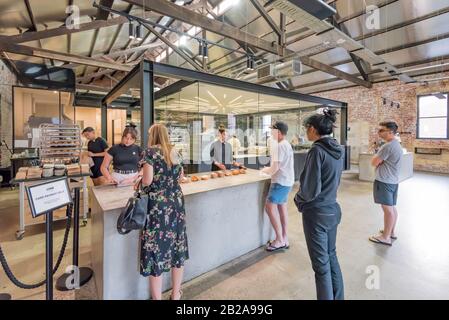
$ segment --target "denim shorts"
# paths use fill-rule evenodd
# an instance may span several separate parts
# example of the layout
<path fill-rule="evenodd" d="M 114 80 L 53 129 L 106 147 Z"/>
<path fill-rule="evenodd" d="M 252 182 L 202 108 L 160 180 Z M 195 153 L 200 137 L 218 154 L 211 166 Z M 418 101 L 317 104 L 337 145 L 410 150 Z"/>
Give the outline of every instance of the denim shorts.
<path fill-rule="evenodd" d="M 287 186 L 283 186 L 277 183 L 272 183 L 270 186 L 269 193 L 268 191 L 267 201 L 271 203 L 278 204 L 283 204 L 287 203 L 288 197 L 289 192 L 291 191 L 292 187 Z"/>

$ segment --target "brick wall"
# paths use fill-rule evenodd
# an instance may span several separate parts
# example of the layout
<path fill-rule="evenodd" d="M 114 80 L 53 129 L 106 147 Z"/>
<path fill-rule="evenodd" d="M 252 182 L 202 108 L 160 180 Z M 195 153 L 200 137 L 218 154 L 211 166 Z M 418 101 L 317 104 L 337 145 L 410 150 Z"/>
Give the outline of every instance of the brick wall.
<path fill-rule="evenodd" d="M 2 60 L 0 60 L 0 121 L 1 125 L 0 130 L 0 140 L 5 140 L 10 148 L 12 148 L 12 85 L 15 85 L 17 81 L 15 76 L 6 66 Z M 9 153 L 5 147 L 1 145 L 0 150 L 0 167 L 8 167 L 10 164 L 9 157 Z"/>
<path fill-rule="evenodd" d="M 416 139 L 417 107 L 417 96 L 437 92 L 449 92 L 449 81 L 443 81 L 431 83 L 427 85 L 419 84 L 405 84 L 398 81 L 391 81 L 377 84 L 371 89 L 359 87 L 336 90 L 315 94 L 318 96 L 348 102 L 348 123 L 349 127 L 362 123 L 366 124 L 370 127 L 364 131 L 367 139 L 370 145 L 378 140 L 377 133 L 377 129 L 378 123 L 387 120 L 393 120 L 398 123 L 403 146 L 410 152 L 414 152 L 415 147 L 432 147 L 444 149 L 442 155 L 419 155 L 415 154 L 415 170 L 427 171 L 441 173 L 449 173 L 449 140 L 434 140 Z M 382 98 L 401 103 L 399 109 L 388 106 L 384 106 Z M 448 76 L 449 74 L 444 74 L 443 76 Z"/>

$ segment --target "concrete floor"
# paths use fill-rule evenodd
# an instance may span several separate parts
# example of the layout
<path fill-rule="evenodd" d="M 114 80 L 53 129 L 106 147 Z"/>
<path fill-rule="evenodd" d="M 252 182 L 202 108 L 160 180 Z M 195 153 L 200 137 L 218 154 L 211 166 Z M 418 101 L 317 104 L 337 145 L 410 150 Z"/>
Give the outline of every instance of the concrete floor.
<path fill-rule="evenodd" d="M 399 238 L 391 248 L 370 243 L 367 239 L 382 227 L 383 220 L 380 208 L 372 202 L 372 184 L 358 181 L 355 174 L 344 174 L 339 194 L 339 200 L 343 210 L 343 218 L 339 230 L 337 248 L 345 282 L 346 299 L 449 299 L 449 198 L 449 176 L 418 173 L 413 177 L 401 184 L 398 204 L 399 218 L 397 234 Z M 185 299 L 315 299 L 314 278 L 308 256 L 300 217 L 293 203 L 293 192 L 289 200 L 289 227 L 291 248 L 283 252 L 271 254 L 259 249 L 185 284 L 183 289 Z M 42 226 L 27 230 L 24 240 L 16 241 L 14 237 L 18 222 L 17 213 L 17 191 L 1 190 L 0 195 L 0 241 L 15 273 L 22 279 L 31 283 L 44 277 L 44 238 Z M 0 291 L 12 294 L 14 299 L 44 299 L 44 288 L 25 290 L 15 288 L 0 270 Z M 55 293 L 57 299 L 95 299 L 95 285 L 91 282 L 75 293 Z M 82 265 L 90 265 L 90 225 L 81 229 L 81 251 L 80 260 Z M 368 289 L 366 283 L 369 276 L 367 270 L 379 269 L 379 289 Z M 63 232 L 63 223 L 54 236 L 55 247 L 59 250 Z M 67 266 L 70 262 L 71 246 L 69 246 L 63 264 Z"/>

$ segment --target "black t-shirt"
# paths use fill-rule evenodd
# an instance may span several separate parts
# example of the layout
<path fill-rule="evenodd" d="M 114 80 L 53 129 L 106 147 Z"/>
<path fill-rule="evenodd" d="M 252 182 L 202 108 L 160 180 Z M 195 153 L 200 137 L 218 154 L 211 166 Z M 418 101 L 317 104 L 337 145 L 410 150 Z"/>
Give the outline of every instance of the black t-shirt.
<path fill-rule="evenodd" d="M 94 153 L 101 153 L 105 151 L 108 147 L 108 145 L 106 141 L 102 138 L 98 137 L 93 140 L 89 141 L 87 147 L 88 147 L 88 151 Z M 101 165 L 103 161 L 104 157 L 92 157 L 93 163 L 94 161 L 94 165 L 91 169 L 93 174 L 94 179 L 102 175 L 100 169 Z"/>
<path fill-rule="evenodd" d="M 127 171 L 132 171 L 137 172 L 139 167 L 139 162 L 141 159 L 141 155 L 142 151 L 141 147 L 136 145 L 126 146 L 122 144 L 118 144 L 111 147 L 108 152 L 113 158 L 113 166 L 114 170 Z"/>
<path fill-rule="evenodd" d="M 95 139 L 88 142 L 88 151 L 92 152 L 93 153 L 99 153 L 103 152 L 108 148 L 108 144 L 107 143 L 103 138 L 99 137 L 95 138 Z"/>

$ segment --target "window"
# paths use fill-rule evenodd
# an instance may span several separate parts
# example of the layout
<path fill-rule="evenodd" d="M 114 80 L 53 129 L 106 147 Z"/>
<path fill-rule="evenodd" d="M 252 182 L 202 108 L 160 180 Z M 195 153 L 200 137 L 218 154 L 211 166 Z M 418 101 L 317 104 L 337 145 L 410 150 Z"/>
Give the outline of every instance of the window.
<path fill-rule="evenodd" d="M 423 96 L 418 96 L 418 126 L 417 139 L 449 139 L 449 109 L 448 94 L 433 94 L 435 95 Z"/>

